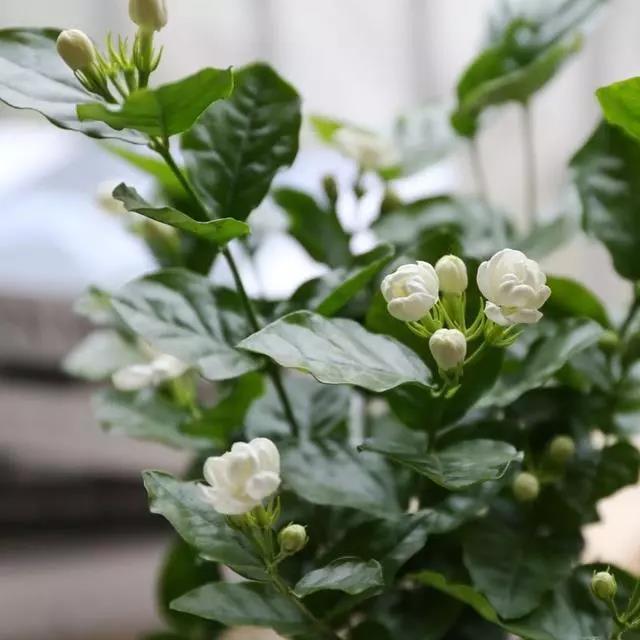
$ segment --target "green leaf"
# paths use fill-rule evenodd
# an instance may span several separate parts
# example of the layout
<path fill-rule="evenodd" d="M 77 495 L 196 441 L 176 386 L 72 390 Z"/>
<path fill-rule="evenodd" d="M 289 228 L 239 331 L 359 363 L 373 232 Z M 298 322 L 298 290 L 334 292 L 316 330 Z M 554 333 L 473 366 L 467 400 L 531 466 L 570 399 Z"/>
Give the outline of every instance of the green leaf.
<path fill-rule="evenodd" d="M 260 361 L 245 352 L 236 349 L 233 345 L 250 332 L 240 301 L 234 292 L 217 289 L 206 278 L 181 269 L 169 269 L 144 277 L 127 285 L 112 299 L 115 309 L 129 327 L 157 349 L 175 356 L 188 363 L 198 367 L 205 378 L 216 381 L 234 378 L 260 367 Z"/>
<path fill-rule="evenodd" d="M 318 438 L 326 437 L 347 420 L 351 394 L 349 387 L 341 385 L 327 385 L 319 383 L 311 377 L 295 375 L 284 377 L 284 384 L 297 423 L 303 435 Z M 246 417 L 246 433 L 248 437 L 280 437 L 290 435 L 291 426 L 285 413 L 280 398 L 270 380 L 263 395 L 253 403 Z"/>
<path fill-rule="evenodd" d="M 73 306 L 74 313 L 86 318 L 94 325 L 111 327 L 122 326 L 122 322 L 115 312 L 112 306 L 111 294 L 96 287 L 90 287 L 87 291 L 80 296 L 75 302 Z"/>
<path fill-rule="evenodd" d="M 429 370 L 415 354 L 403 345 L 388 337 L 369 333 L 354 321 L 342 319 L 330 319 L 305 311 L 300 311 L 285 316 L 239 343 L 240 348 L 268 356 L 284 367 L 293 368 L 308 372 L 321 382 L 329 384 L 353 384 L 373 391 L 382 392 L 408 382 L 428 386 L 430 378 Z"/>
<path fill-rule="evenodd" d="M 113 192 L 113 197 L 123 203 L 126 209 L 140 214 L 155 221 L 166 224 L 203 239 L 219 247 L 223 246 L 233 239 L 247 236 L 250 232 L 250 226 L 244 222 L 230 218 L 219 219 L 206 222 L 198 222 L 188 215 L 172 207 L 154 207 L 148 203 L 139 195 L 135 189 L 124 184 L 120 184 Z"/>
<path fill-rule="evenodd" d="M 212 583 L 201 587 L 179 598 L 172 603 L 172 609 L 219 622 L 229 627 L 250 625 L 269 628 L 286 635 L 295 635 L 309 632 L 307 620 L 291 600 L 279 593 L 269 584 L 246 583 L 242 584 Z"/>
<path fill-rule="evenodd" d="M 599 88 L 596 92 L 597 97 L 607 122 L 621 128 L 630 136 L 636 139 L 640 139 L 640 126 L 638 120 L 640 116 L 640 77 L 634 77 Z"/>
<path fill-rule="evenodd" d="M 221 629 L 218 625 L 189 615 L 176 612 L 170 608 L 170 603 L 180 596 L 194 589 L 210 582 L 218 578 L 218 567 L 214 564 L 203 561 L 198 555 L 197 551 L 180 539 L 176 539 L 169 549 L 168 553 L 163 563 L 158 583 L 158 598 L 163 616 L 171 626 L 182 631 L 186 637 L 210 637 Z"/>
<path fill-rule="evenodd" d="M 545 536 L 527 524 L 517 528 L 508 525 L 493 515 L 470 527 L 464 539 L 464 561 L 476 588 L 484 594 L 501 617 L 505 619 L 519 618 L 531 612 L 539 606 L 545 594 L 557 587 L 560 582 L 569 576 L 578 556 L 581 545 L 579 534 L 573 533 L 569 536 L 562 536 L 558 532 Z"/>
<path fill-rule="evenodd" d="M 116 331 L 108 329 L 93 331 L 67 355 L 62 365 L 64 370 L 71 375 L 93 381 L 100 381 L 110 378 L 112 374 L 124 367 L 141 362 L 143 359 L 136 345 Z"/>
<path fill-rule="evenodd" d="M 604 327 L 609 327 L 610 323 L 606 310 L 602 302 L 588 289 L 580 283 L 569 278 L 549 276 L 546 284 L 551 288 L 552 294 L 544 308 L 544 313 L 550 317 L 561 318 L 579 317 L 592 319 Z"/>
<path fill-rule="evenodd" d="M 540 387 L 546 382 L 576 355 L 597 343 L 603 331 L 599 325 L 591 320 L 570 319 L 559 324 L 553 335 L 541 339 L 527 357 L 513 373 L 508 373 L 501 377 L 493 389 L 481 402 L 481 406 L 506 406 L 528 391 Z"/>
<path fill-rule="evenodd" d="M 205 499 L 197 483 L 180 481 L 167 474 L 156 471 L 144 471 L 143 476 L 144 484 L 149 497 L 151 512 L 165 517 L 187 544 L 195 547 L 204 559 L 227 565 L 240 574 L 251 579 L 263 579 L 265 575 L 261 560 L 247 547 L 244 537 L 227 525 L 223 516 L 219 515 Z"/>
<path fill-rule="evenodd" d="M 319 139 L 326 143 L 331 143 L 338 131 L 345 127 L 345 123 L 339 120 L 316 114 L 309 116 L 309 123 Z"/>
<path fill-rule="evenodd" d="M 339 311 L 369 283 L 392 259 L 395 252 L 393 245 L 383 244 L 365 253 L 355 256 L 348 268 L 338 268 L 323 276 L 303 284 L 292 296 L 291 304 L 298 308 L 303 306 L 329 318 Z"/>
<path fill-rule="evenodd" d="M 369 520 L 347 530 L 344 534 L 326 553 L 326 557 L 345 556 L 356 554 L 365 559 L 377 559 L 382 567 L 385 584 L 391 585 L 399 569 L 412 557 L 424 547 L 434 522 L 434 515 L 430 510 L 409 514 L 387 514 L 383 519 Z"/>
<path fill-rule="evenodd" d="M 206 450 L 211 448 L 211 441 L 205 438 L 187 435 L 182 430 L 182 425 L 190 420 L 191 416 L 189 412 L 176 406 L 160 395 L 157 391 L 149 390 L 138 393 L 130 393 L 109 389 L 98 391 L 93 400 L 93 408 L 97 421 L 107 430 L 114 433 L 126 435 L 131 438 L 158 442 L 174 448 L 193 450 Z"/>
<path fill-rule="evenodd" d="M 282 460 L 282 475 L 285 486 L 304 499 L 314 504 L 349 507 L 380 516 L 389 516 L 400 511 L 395 489 L 393 476 L 385 462 L 374 456 L 363 456 L 350 447 L 330 440 L 316 443 L 309 441 L 293 444 L 283 444 L 280 448 Z"/>
<path fill-rule="evenodd" d="M 525 236 L 520 238 L 516 241 L 512 245 L 515 250 L 519 250 L 526 254 L 530 259 L 539 260 L 546 257 L 570 241 L 576 234 L 579 228 L 579 224 L 574 215 L 564 214 L 548 222 L 539 223 Z"/>
<path fill-rule="evenodd" d="M 407 467 L 419 474 L 427 477 L 438 485 L 450 490 L 460 490 L 481 482 L 500 479 L 507 471 L 511 463 L 520 460 L 523 456 L 509 443 L 490 440 L 479 439 L 464 441 L 453 445 L 443 450 L 430 453 L 420 453 L 396 443 L 372 440 L 360 445 L 362 450 L 379 453 L 399 464 Z"/>
<path fill-rule="evenodd" d="M 377 590 L 384 586 L 382 568 L 379 562 L 375 560 L 364 561 L 357 558 L 341 558 L 322 568 L 307 573 L 294 587 L 294 591 L 298 597 L 305 597 L 320 590 L 335 590 L 344 592 L 351 595 L 357 595 L 365 592 Z"/>
<path fill-rule="evenodd" d="M 100 121 L 117 130 L 129 128 L 151 136 L 165 139 L 190 129 L 199 116 L 214 102 L 228 97 L 233 89 L 233 77 L 230 69 L 219 69 L 207 68 L 174 83 L 164 85 L 154 89 L 147 88 L 134 91 L 124 101 L 122 105 L 113 106 L 102 103 L 80 104 L 77 108 L 78 118 L 82 121 Z"/>
<path fill-rule="evenodd" d="M 640 215 L 640 184 L 637 179 L 640 168 L 640 144 L 615 127 L 602 122 L 587 142 L 572 159 L 571 166 L 574 171 L 574 180 L 583 206 L 583 225 L 585 230 L 604 244 L 611 255 L 615 269 L 622 276 L 631 280 L 640 280 L 640 262 L 637 258 L 640 250 L 640 226 L 636 223 Z"/>
<path fill-rule="evenodd" d="M 95 138 L 115 138 L 128 142 L 144 144 L 146 140 L 134 131 L 125 131 L 118 133 L 100 123 L 84 123 L 79 121 L 76 112 L 76 104 L 97 100 L 96 96 L 85 91 L 70 69 L 65 64 L 56 52 L 56 42 L 60 29 L 6 29 L 0 31 L 0 100 L 13 108 L 37 111 L 53 124 L 61 128 L 78 131 Z"/>
<path fill-rule="evenodd" d="M 217 104 L 207 110 L 191 130 L 182 137 L 182 147 L 188 172 L 194 187 L 206 205 L 212 218 L 229 216 L 244 221 L 266 196 L 273 179 L 278 170 L 291 164 L 297 155 L 299 130 L 301 122 L 300 99 L 295 90 L 266 65 L 256 64 L 243 68 L 235 73 L 235 89 L 229 100 Z"/>
<path fill-rule="evenodd" d="M 252 372 L 228 383 L 229 389 L 225 394 L 225 389 L 219 385 L 217 391 L 221 396 L 215 406 L 203 410 L 198 418 L 183 425 L 181 430 L 190 435 L 205 438 L 222 449 L 228 448 L 230 438 L 233 433 L 241 430 L 248 419 L 248 412 L 264 391 L 265 384 L 263 376 L 256 372 Z"/>
<path fill-rule="evenodd" d="M 350 236 L 343 228 L 333 207 L 323 207 L 313 198 L 305 193 L 289 188 L 276 189 L 273 195 L 274 201 L 285 213 L 289 221 L 289 232 L 302 246 L 314 260 L 335 267 L 344 267 L 350 264 L 352 260 L 350 249 Z"/>

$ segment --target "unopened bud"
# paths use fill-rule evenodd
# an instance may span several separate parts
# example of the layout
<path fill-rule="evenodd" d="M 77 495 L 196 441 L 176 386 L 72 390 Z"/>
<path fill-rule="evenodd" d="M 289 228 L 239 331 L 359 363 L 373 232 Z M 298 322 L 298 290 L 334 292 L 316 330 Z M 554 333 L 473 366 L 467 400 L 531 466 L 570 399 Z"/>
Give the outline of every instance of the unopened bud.
<path fill-rule="evenodd" d="M 57 40 L 56 47 L 58 53 L 65 63 L 74 71 L 84 70 L 90 68 L 97 60 L 97 55 L 95 47 L 90 38 L 82 31 L 75 29 L 69 29 L 61 32 Z"/>
<path fill-rule="evenodd" d="M 140 28 L 150 31 L 159 31 L 166 26 L 168 19 L 168 14 L 165 0 L 130 0 L 129 5 L 129 14 L 132 21 Z"/>
<path fill-rule="evenodd" d="M 429 341 L 430 350 L 440 370 L 447 372 L 458 368 L 463 364 L 466 356 L 467 348 L 466 338 L 463 333 L 455 329 L 438 329 L 431 337 Z"/>
<path fill-rule="evenodd" d="M 461 294 L 467 289 L 468 283 L 468 277 L 466 265 L 460 258 L 454 255 L 446 255 L 439 259 L 435 266 L 436 272 L 438 276 L 440 289 L 443 293 L 456 294 Z"/>
<path fill-rule="evenodd" d="M 554 438 L 549 446 L 549 456 L 553 463 L 563 467 L 575 454 L 575 442 L 571 437 L 564 435 L 559 435 Z"/>
<path fill-rule="evenodd" d="M 518 474 L 513 482 L 512 488 L 515 498 L 520 502 L 531 502 L 537 499 L 540 491 L 540 484 L 538 479 L 534 474 L 527 472 L 522 472 Z"/>
<path fill-rule="evenodd" d="M 304 526 L 297 524 L 290 524 L 279 532 L 278 539 L 281 551 L 289 555 L 292 555 L 302 550 L 306 545 L 308 541 L 308 537 Z"/>
<path fill-rule="evenodd" d="M 602 333 L 600 338 L 598 344 L 602 349 L 608 352 L 613 352 L 619 347 L 620 341 L 618 334 L 612 330 L 607 330 Z"/>
<path fill-rule="evenodd" d="M 606 571 L 595 572 L 592 578 L 591 584 L 591 588 L 595 596 L 600 599 L 606 601 L 610 601 L 615 597 L 617 590 L 617 583 L 614 575 Z"/>

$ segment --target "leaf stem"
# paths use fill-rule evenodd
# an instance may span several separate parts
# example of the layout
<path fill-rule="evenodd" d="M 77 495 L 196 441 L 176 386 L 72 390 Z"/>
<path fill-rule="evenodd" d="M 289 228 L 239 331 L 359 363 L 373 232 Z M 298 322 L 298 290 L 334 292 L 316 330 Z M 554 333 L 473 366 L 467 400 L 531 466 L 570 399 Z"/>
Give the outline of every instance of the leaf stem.
<path fill-rule="evenodd" d="M 537 192 L 538 188 L 538 180 L 537 175 L 535 137 L 533 127 L 533 115 L 529 101 L 522 103 L 523 115 L 522 125 L 524 158 L 525 192 L 525 210 L 527 226 L 527 230 L 530 231 L 534 228 L 537 222 L 538 206 Z"/>
<path fill-rule="evenodd" d="M 205 207 L 189 181 L 174 159 L 167 140 L 153 139 L 150 147 L 161 156 L 185 190 L 187 194 L 192 201 L 200 221 L 210 220 Z M 230 269 L 248 321 L 253 332 L 257 332 L 262 328 L 252 303 L 247 293 L 236 263 L 228 248 L 223 248 L 222 253 Z M 277 366 L 272 363 L 267 366 L 267 373 L 271 378 L 289 424 L 293 435 L 298 437 L 299 427 Z"/>

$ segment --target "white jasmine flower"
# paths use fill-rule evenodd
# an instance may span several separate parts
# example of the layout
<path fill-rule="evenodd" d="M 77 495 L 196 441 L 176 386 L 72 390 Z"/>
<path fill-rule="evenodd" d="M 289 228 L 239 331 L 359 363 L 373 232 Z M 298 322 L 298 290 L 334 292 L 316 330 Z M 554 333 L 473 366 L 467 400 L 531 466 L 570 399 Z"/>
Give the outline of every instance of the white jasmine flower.
<path fill-rule="evenodd" d="M 77 71 L 87 69 L 93 65 L 97 60 L 97 55 L 95 47 L 90 38 L 82 31 L 75 29 L 63 30 L 58 37 L 56 45 L 57 51 L 60 56 L 63 60 L 73 71 Z"/>
<path fill-rule="evenodd" d="M 520 251 L 505 249 L 495 254 L 489 261 L 483 262 L 478 269 L 477 282 L 482 295 L 487 299 L 485 314 L 493 322 L 501 326 L 505 326 L 522 323 L 529 324 L 538 322 L 543 317 L 539 309 L 550 296 L 551 290 L 546 284 L 546 277 L 537 262 L 529 259 Z"/>
<path fill-rule="evenodd" d="M 129 5 L 129 14 L 132 21 L 141 28 L 151 31 L 159 31 L 166 26 L 168 19 L 168 14 L 165 0 L 130 0 Z"/>
<path fill-rule="evenodd" d="M 174 356 L 167 354 L 161 354 L 149 362 L 131 365 L 123 368 L 113 374 L 112 381 L 115 387 L 121 391 L 134 391 L 149 387 L 157 386 L 167 381 L 180 377 L 188 371 L 190 366 Z"/>
<path fill-rule="evenodd" d="M 464 334 L 458 330 L 454 329 L 438 329 L 431 337 L 429 341 L 430 350 L 439 368 L 443 371 L 451 371 L 463 364 L 466 357 L 467 349 L 467 343 Z"/>
<path fill-rule="evenodd" d="M 348 127 L 343 127 L 335 134 L 334 141 L 340 151 L 357 162 L 364 169 L 370 171 L 382 170 L 396 165 L 399 160 L 397 152 L 390 142 L 373 133 Z"/>
<path fill-rule="evenodd" d="M 404 265 L 400 267 L 393 273 L 385 277 L 381 284 L 381 291 L 387 303 L 388 312 L 394 317 L 405 322 L 418 321 L 425 317 L 438 300 L 439 285 L 437 273 L 431 264 L 419 260 L 417 263 Z"/>
<path fill-rule="evenodd" d="M 275 493 L 280 484 L 280 457 L 278 449 L 272 441 L 266 438 L 256 438 L 248 443 L 240 442 L 234 444 L 230 450 L 221 456 L 208 458 L 204 465 L 203 473 L 208 485 L 200 485 L 206 499 L 217 512 L 226 515 L 242 515 L 261 504 L 263 500 Z"/>
<path fill-rule="evenodd" d="M 443 293 L 456 294 L 461 294 L 467 289 L 468 283 L 468 277 L 466 265 L 460 258 L 454 255 L 446 255 L 439 259 L 435 266 L 435 268 L 439 281 L 440 289 Z"/>

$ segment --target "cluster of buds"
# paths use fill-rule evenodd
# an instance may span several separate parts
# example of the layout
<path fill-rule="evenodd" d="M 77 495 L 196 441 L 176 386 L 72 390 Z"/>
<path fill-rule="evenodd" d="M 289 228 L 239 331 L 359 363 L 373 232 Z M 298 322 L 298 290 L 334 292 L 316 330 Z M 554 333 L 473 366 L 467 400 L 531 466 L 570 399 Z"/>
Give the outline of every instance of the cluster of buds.
<path fill-rule="evenodd" d="M 478 288 L 485 299 L 474 320 L 468 326 L 466 318 L 466 292 L 468 285 L 468 275 L 466 265 L 459 257 L 452 255 L 443 256 L 434 266 L 426 262 L 403 265 L 383 280 L 381 288 L 389 313 L 394 317 L 406 323 L 410 330 L 422 337 L 429 339 L 430 350 L 442 377 L 449 386 L 457 383 L 465 364 L 475 359 L 478 349 L 467 359 L 468 344 L 480 338 L 485 338 L 480 348 L 487 344 L 499 347 L 509 346 L 517 339 L 518 333 L 513 330 L 514 325 L 536 323 L 542 316 L 540 308 L 551 294 L 545 276 L 538 264 L 519 251 L 504 249 L 479 266 L 477 277 Z"/>
<path fill-rule="evenodd" d="M 76 29 L 62 30 L 57 41 L 57 51 L 61 58 L 72 70 L 82 85 L 89 91 L 102 97 L 110 103 L 118 103 L 114 91 L 124 99 L 131 92 L 147 86 L 150 75 L 159 66 L 162 50 L 156 54 L 153 45 L 154 32 L 161 30 L 167 23 L 168 18 L 165 0 L 130 0 L 129 13 L 132 21 L 139 27 L 132 48 L 127 39 L 119 38 L 116 46 L 110 34 L 107 38 L 107 53 L 103 54 L 98 50 L 91 39 L 82 31 Z"/>

